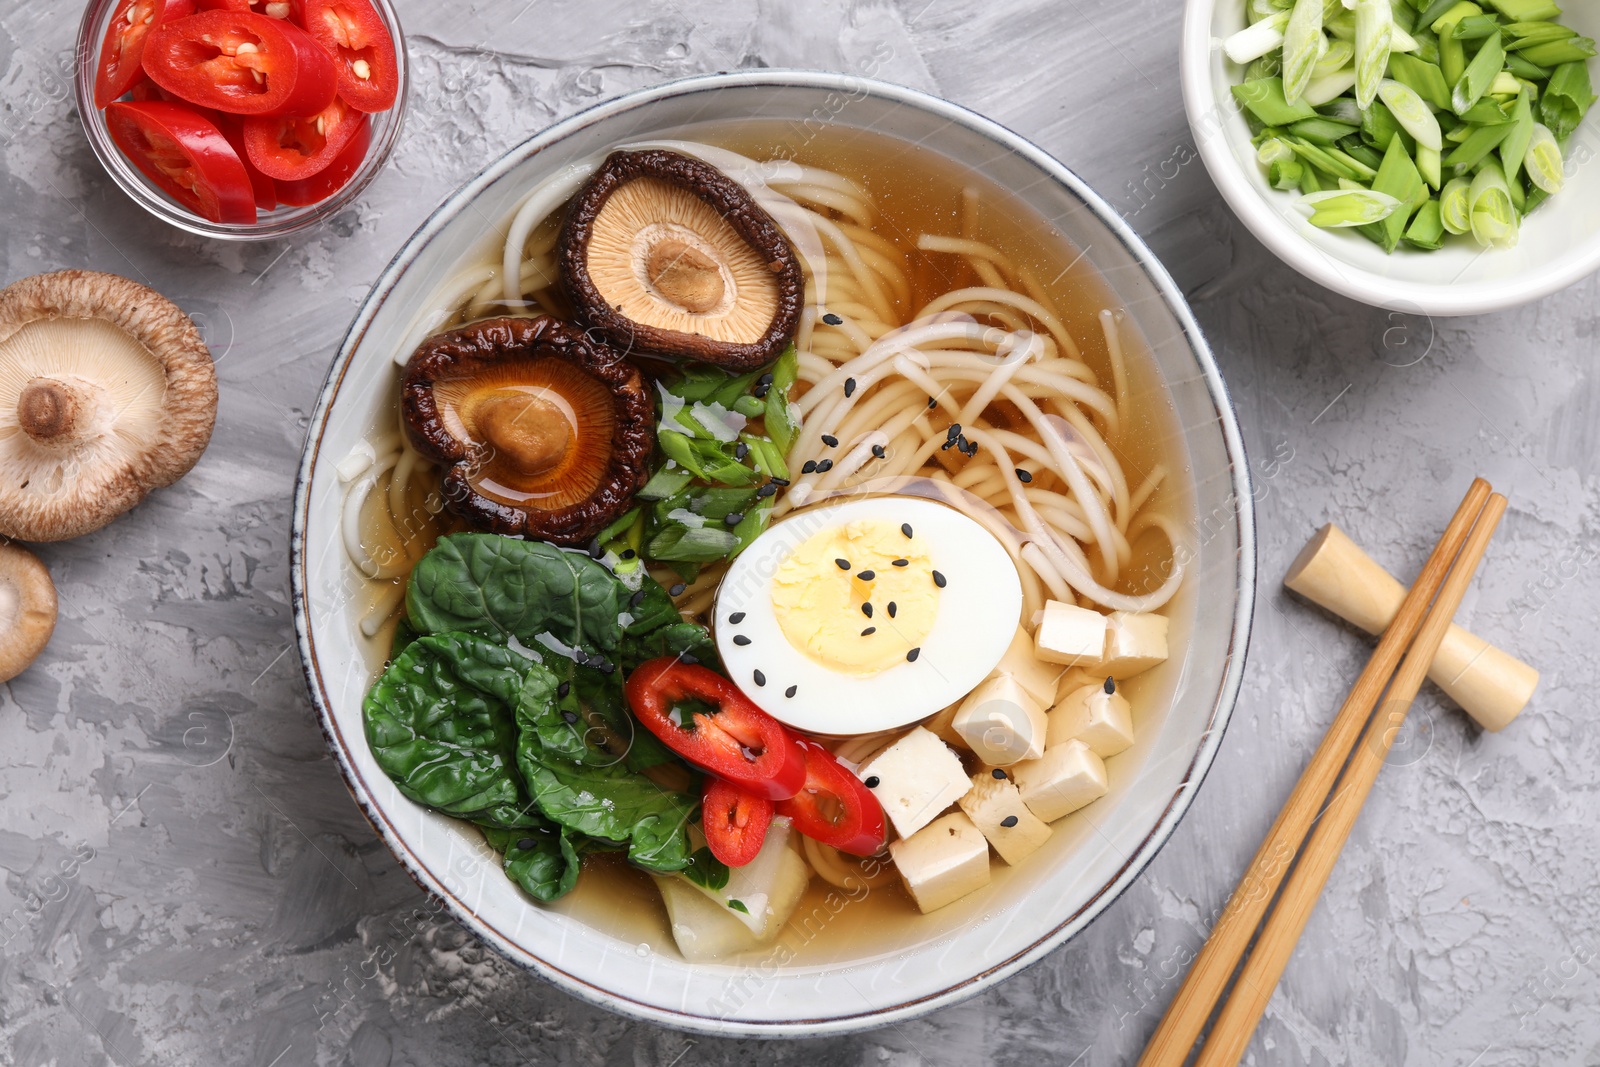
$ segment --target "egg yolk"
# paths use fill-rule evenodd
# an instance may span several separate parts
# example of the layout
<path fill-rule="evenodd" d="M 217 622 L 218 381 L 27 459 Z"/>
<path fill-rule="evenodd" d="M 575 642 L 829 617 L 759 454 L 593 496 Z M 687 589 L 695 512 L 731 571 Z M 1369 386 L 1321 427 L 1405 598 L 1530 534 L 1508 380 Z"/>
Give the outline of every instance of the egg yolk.
<path fill-rule="evenodd" d="M 905 662 L 908 651 L 921 646 L 933 629 L 939 603 L 939 588 L 933 577 L 933 562 L 923 541 L 917 537 L 907 537 L 900 526 L 886 520 L 862 519 L 818 532 L 801 544 L 777 566 L 771 585 L 771 606 L 784 636 L 796 648 L 832 672 L 860 675 L 876 674 Z"/>

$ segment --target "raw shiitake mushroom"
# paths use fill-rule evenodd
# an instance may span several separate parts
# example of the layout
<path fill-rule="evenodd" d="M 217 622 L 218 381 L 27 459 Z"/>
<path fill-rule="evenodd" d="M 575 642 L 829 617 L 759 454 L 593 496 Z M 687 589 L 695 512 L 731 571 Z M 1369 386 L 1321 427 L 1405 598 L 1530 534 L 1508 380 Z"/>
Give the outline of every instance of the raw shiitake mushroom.
<path fill-rule="evenodd" d="M 56 623 L 58 606 L 55 588 L 45 565 L 30 551 L 14 543 L 0 542 L 0 682 L 8 681 L 18 675 L 35 660 L 50 639 Z"/>
<path fill-rule="evenodd" d="M 776 223 L 745 189 L 708 163 L 664 150 L 612 153 L 573 200 L 560 237 L 560 265 L 564 287 L 579 316 L 604 332 L 611 343 L 625 351 L 694 359 L 742 371 L 772 362 L 794 336 L 802 305 L 803 279 L 798 259 Z"/>
<path fill-rule="evenodd" d="M 171 484 L 192 468 L 211 438 L 218 390 L 211 356 L 192 321 L 175 305 L 147 287 L 116 275 L 72 270 L 28 277 L 0 291 L 0 535 L 31 541 L 58 541 L 96 530 L 138 503 L 150 490 Z"/>
<path fill-rule="evenodd" d="M 580 544 L 592 538 L 624 512 L 649 475 L 648 460 L 655 445 L 654 404 L 637 369 L 603 343 L 591 339 L 579 327 L 543 316 L 484 320 L 426 340 L 407 362 L 402 385 L 402 413 L 410 440 L 422 455 L 446 467 L 442 490 L 447 506 L 475 527 L 503 534 L 526 535 L 564 544 Z"/>

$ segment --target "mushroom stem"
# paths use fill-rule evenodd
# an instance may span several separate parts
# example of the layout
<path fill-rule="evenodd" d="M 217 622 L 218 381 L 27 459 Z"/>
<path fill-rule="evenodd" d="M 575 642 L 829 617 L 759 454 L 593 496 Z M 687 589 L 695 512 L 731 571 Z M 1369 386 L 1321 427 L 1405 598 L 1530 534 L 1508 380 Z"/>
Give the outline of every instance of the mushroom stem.
<path fill-rule="evenodd" d="M 484 402 L 478 415 L 478 430 L 488 445 L 505 458 L 520 472 L 530 475 L 541 474 L 559 465 L 565 456 L 571 442 L 572 427 L 559 407 L 536 395 L 520 391 L 498 393 Z"/>
<path fill-rule="evenodd" d="M 703 314 L 716 308 L 722 303 L 726 290 L 718 263 L 703 251 L 680 239 L 670 238 L 659 242 L 649 251 L 645 267 L 648 278 L 663 297 L 692 313 Z"/>
<path fill-rule="evenodd" d="M 20 428 L 33 440 L 42 444 L 60 444 L 72 441 L 80 421 L 81 405 L 76 391 L 63 382 L 53 378 L 40 377 L 30 380 L 18 396 L 17 415 Z"/>

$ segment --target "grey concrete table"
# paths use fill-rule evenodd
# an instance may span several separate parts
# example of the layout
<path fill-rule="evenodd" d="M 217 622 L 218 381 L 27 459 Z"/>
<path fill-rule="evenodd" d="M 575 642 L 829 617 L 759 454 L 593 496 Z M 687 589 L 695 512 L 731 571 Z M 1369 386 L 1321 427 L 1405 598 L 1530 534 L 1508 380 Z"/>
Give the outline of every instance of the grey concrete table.
<path fill-rule="evenodd" d="M 652 0 L 485 0 L 402 4 L 416 75 L 409 136 L 362 202 L 305 240 L 241 248 L 182 236 L 141 213 L 106 180 L 80 133 L 67 80 L 76 3 L 0 2 L 0 245 L 4 280 L 67 266 L 121 272 L 163 290 L 203 322 L 223 381 L 217 438 L 193 474 L 97 535 L 42 549 L 63 595 L 60 625 L 44 658 L 0 695 L 0 1062 L 11 1064 L 383 1065 L 1120 1064 L 1131 1062 L 1364 658 L 1368 643 L 1278 589 L 1285 566 L 1313 528 L 1334 517 L 1396 573 L 1412 574 L 1473 473 L 1511 490 L 1511 510 L 1463 615 L 1470 624 L 1545 670 L 1534 706 L 1504 735 L 1482 735 L 1430 691 L 1403 752 L 1384 773 L 1248 1055 L 1251 1064 L 1600 1065 L 1600 732 L 1591 727 L 1600 672 L 1600 320 L 1595 279 L 1515 313 L 1437 323 L 1356 306 L 1290 274 L 1234 221 L 1195 157 L 1176 87 L 1179 4 L 1170 0 Z M 732 1042 L 688 1036 L 623 1020 L 580 1004 L 512 967 L 431 910 L 352 804 L 316 728 L 292 643 L 287 540 L 293 476 L 314 397 L 350 316 L 384 263 L 441 197 L 526 134 L 595 101 L 681 74 L 762 65 L 865 71 L 935 92 L 996 118 L 1060 156 L 1125 213 L 1188 290 L 1234 393 L 1260 488 L 1262 593 L 1244 693 L 1221 755 L 1186 822 L 1137 885 L 1073 943 L 993 992 L 919 1022 L 819 1043 Z"/>

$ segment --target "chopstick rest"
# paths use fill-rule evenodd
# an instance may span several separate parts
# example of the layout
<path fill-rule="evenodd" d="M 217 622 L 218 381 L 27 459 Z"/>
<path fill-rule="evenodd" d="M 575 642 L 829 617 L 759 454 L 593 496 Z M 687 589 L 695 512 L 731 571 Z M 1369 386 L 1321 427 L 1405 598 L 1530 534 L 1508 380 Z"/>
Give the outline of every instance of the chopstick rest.
<path fill-rule="evenodd" d="M 1329 523 L 1318 531 L 1292 563 L 1284 579 L 1284 586 L 1370 634 L 1381 634 L 1398 611 L 1407 589 L 1374 561 L 1335 524 Z M 1517 716 L 1528 703 L 1539 681 L 1539 671 L 1459 626 L 1451 624 L 1427 675 L 1483 728 L 1492 732 L 1501 730 Z"/>

